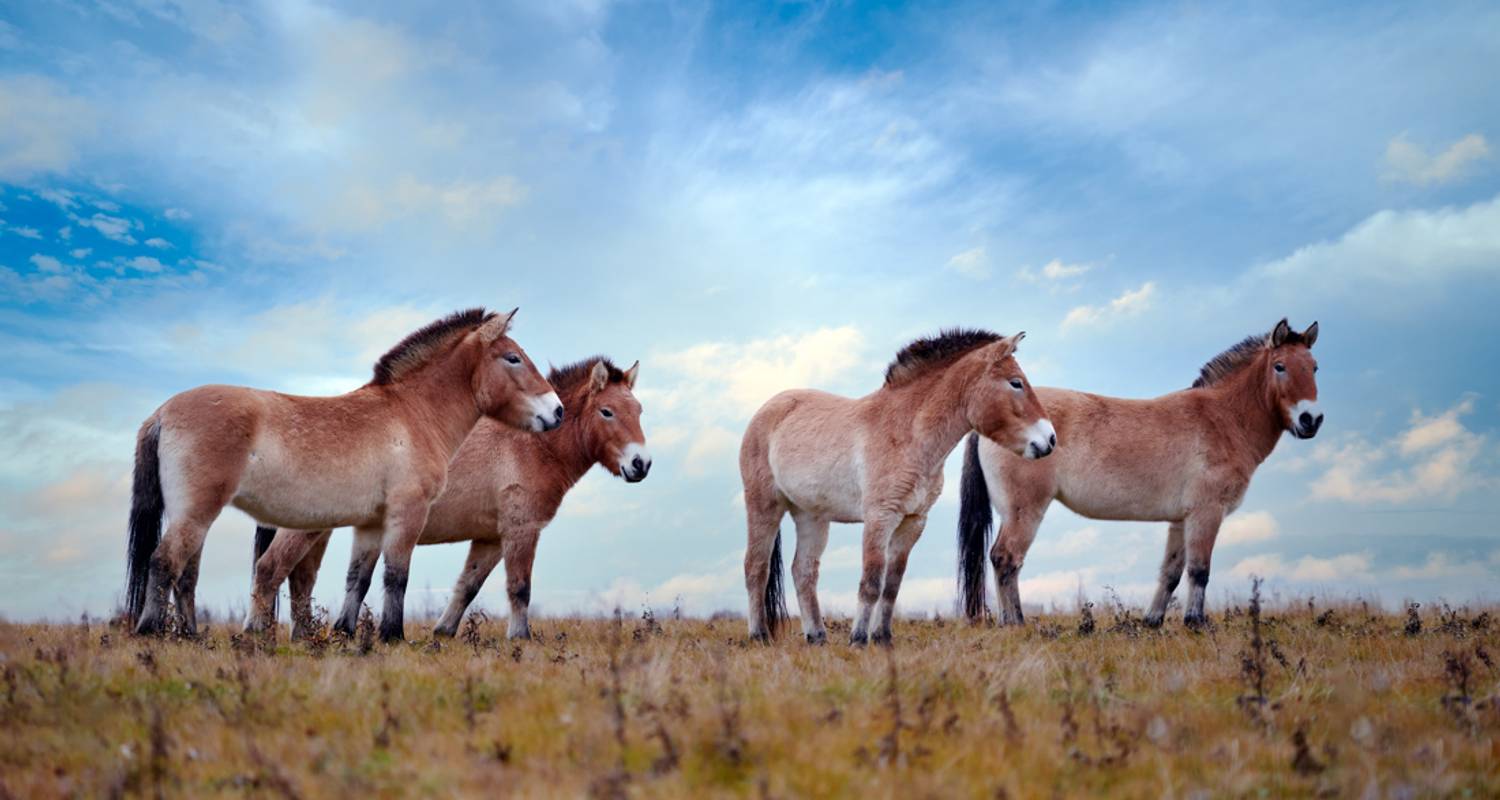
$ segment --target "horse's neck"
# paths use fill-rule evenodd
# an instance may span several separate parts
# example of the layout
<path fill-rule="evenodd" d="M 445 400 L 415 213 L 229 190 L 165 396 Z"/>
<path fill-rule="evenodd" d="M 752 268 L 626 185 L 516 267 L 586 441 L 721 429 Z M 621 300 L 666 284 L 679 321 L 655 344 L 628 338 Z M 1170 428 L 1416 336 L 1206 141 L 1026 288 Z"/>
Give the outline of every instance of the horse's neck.
<path fill-rule="evenodd" d="M 1272 407 L 1268 401 L 1268 388 L 1265 382 L 1264 370 L 1252 365 L 1229 377 L 1214 392 L 1232 424 L 1221 427 L 1222 432 L 1235 434 L 1243 443 L 1243 449 L 1254 465 L 1259 465 L 1269 456 L 1280 439 L 1283 431 L 1280 410 Z"/>
<path fill-rule="evenodd" d="M 415 410 L 420 418 L 419 423 L 450 456 L 457 450 L 481 416 L 474 394 L 473 384 L 474 356 L 461 344 L 441 360 L 422 369 L 401 382 L 398 394 L 407 406 Z"/>
<path fill-rule="evenodd" d="M 577 411 L 570 411 L 561 427 L 552 433 L 544 434 L 537 438 L 538 444 L 555 467 L 553 481 L 558 484 L 555 488 L 559 499 L 589 471 L 595 462 L 594 455 L 587 439 L 581 416 Z M 578 394 L 563 399 L 564 409 L 581 409 L 586 395 Z"/>
<path fill-rule="evenodd" d="M 880 409 L 882 418 L 897 420 L 908 418 L 913 419 L 913 466 L 924 473 L 940 469 L 948 456 L 971 428 L 964 412 L 969 383 L 972 379 L 971 370 L 960 360 L 928 378 L 891 392 L 884 400 L 886 407 Z"/>

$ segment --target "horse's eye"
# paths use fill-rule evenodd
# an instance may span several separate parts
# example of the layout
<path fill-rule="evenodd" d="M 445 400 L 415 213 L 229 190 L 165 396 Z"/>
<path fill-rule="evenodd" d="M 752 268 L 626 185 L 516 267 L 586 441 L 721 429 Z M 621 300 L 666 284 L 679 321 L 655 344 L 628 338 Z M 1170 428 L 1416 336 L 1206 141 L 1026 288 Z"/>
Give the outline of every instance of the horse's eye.
<path fill-rule="evenodd" d="M 1274 370 L 1278 373 L 1285 373 L 1285 368 L 1284 364 L 1280 362 L 1276 362 L 1274 365 Z"/>
<path fill-rule="evenodd" d="M 604 418 L 609 419 L 614 417 L 614 413 L 610 409 L 606 408 L 601 408 L 600 413 Z"/>
<path fill-rule="evenodd" d="M 1018 378 L 1014 378 L 1009 381 L 1011 387 L 1017 390 L 1021 390 L 1024 385 L 1022 381 Z"/>
<path fill-rule="evenodd" d="M 504 360 L 510 364 L 515 365 L 520 365 L 523 361 L 517 353 L 508 353 L 504 356 Z"/>
<path fill-rule="evenodd" d="M 1317 365 L 1314 365 L 1313 370 L 1314 373 L 1318 372 L 1319 368 Z"/>

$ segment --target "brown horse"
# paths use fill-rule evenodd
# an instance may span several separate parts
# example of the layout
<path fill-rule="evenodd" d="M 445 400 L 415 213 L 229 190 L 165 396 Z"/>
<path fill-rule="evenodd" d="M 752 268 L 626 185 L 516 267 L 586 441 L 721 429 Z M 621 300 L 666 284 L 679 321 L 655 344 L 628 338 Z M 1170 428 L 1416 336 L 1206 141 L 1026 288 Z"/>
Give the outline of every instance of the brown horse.
<path fill-rule="evenodd" d="M 173 590 L 187 631 L 194 631 L 194 590 L 205 533 L 226 505 L 234 505 L 260 522 L 303 528 L 354 525 L 382 543 L 386 558 L 386 604 L 380 632 L 386 640 L 402 637 L 402 602 L 410 555 L 433 500 L 444 486 L 448 461 L 481 416 L 490 416 L 516 427 L 550 431 L 563 421 L 563 404 L 517 343 L 505 334 L 513 317 L 474 309 L 453 314 L 411 334 L 377 362 L 370 383 L 337 397 L 303 397 L 241 387 L 204 386 L 173 396 L 145 421 L 138 437 L 131 516 L 127 594 L 137 633 L 156 633 L 163 627 L 168 590 Z M 160 528 L 164 512 L 169 523 L 164 537 Z"/>
<path fill-rule="evenodd" d="M 640 364 L 623 371 L 601 355 L 552 371 L 548 377 L 570 411 L 558 431 L 542 436 L 520 432 L 482 420 L 460 447 L 450 464 L 448 485 L 432 506 L 418 544 L 471 541 L 467 562 L 456 584 L 450 605 L 433 632 L 438 636 L 454 636 L 464 613 L 499 560 L 505 559 L 510 610 L 508 638 L 530 638 L 528 615 L 533 560 L 540 532 L 553 519 L 565 495 L 595 463 L 631 483 L 644 480 L 652 464 L 640 423 L 641 406 L 633 394 Z M 252 628 L 264 628 L 273 622 L 275 592 L 283 579 L 290 579 L 294 639 L 307 634 L 311 614 L 311 592 L 331 531 L 274 530 L 259 528 Z M 356 536 L 350 575 L 373 569 L 376 541 L 362 541 Z M 363 598 L 350 593 L 340 620 L 352 619 Z"/>
<path fill-rule="evenodd" d="M 1012 354 L 1024 333 L 1006 338 L 986 331 L 956 330 L 908 344 L 888 367 L 883 387 L 863 398 L 851 399 L 812 390 L 790 390 L 773 397 L 753 417 L 743 439 L 740 459 L 748 526 L 745 577 L 749 599 L 749 635 L 763 641 L 776 633 L 783 615 L 779 522 L 789 511 L 797 527 L 797 546 L 792 568 L 805 638 L 810 644 L 827 641 L 816 593 L 818 568 L 831 522 L 863 523 L 863 571 L 850 643 L 889 642 L 892 612 L 911 548 L 922 532 L 928 511 L 941 492 L 943 462 L 967 431 L 976 430 L 1016 455 L 1036 459 L 1050 454 L 1056 442 L 1051 424 Z"/>
<path fill-rule="evenodd" d="M 961 595 L 966 614 L 975 620 L 985 611 L 984 563 L 991 523 L 991 500 L 1003 523 L 988 557 L 994 569 L 1002 624 L 1023 624 L 1017 575 L 1048 505 L 1055 499 L 1080 515 L 1095 519 L 1169 522 L 1169 533 L 1157 591 L 1145 621 L 1159 627 L 1186 564 L 1191 589 L 1183 621 L 1192 628 L 1206 623 L 1203 606 L 1213 547 L 1221 521 L 1239 505 L 1257 468 L 1270 454 L 1285 430 L 1302 439 L 1314 437 L 1324 418 L 1317 405 L 1316 362 L 1309 352 L 1318 336 L 1318 323 L 1297 334 L 1283 318 L 1269 334 L 1249 337 L 1205 364 L 1191 388 L 1151 400 L 1120 399 L 1055 388 L 1038 389 L 1065 446 L 1059 456 L 1042 463 L 1027 462 L 983 441 L 968 442 L 962 482 L 959 532 Z"/>

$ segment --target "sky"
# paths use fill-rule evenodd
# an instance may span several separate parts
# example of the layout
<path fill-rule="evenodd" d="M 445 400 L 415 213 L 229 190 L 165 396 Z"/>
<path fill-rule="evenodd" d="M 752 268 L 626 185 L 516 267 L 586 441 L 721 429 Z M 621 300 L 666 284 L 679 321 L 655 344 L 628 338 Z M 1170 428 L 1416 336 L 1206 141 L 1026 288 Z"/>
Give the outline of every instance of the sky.
<path fill-rule="evenodd" d="M 594 469 L 542 535 L 533 584 L 535 614 L 680 607 L 684 612 L 743 611 L 744 520 L 737 466 L 738 438 L 757 407 L 779 389 L 808 386 L 858 397 L 877 388 L 889 358 L 909 340 L 956 324 L 1028 334 L 1017 357 L 1033 383 L 1141 398 L 1186 388 L 1209 357 L 1286 316 L 1299 330 L 1317 319 L 1323 431 L 1311 442 L 1284 436 L 1218 540 L 1209 603 L 1243 598 L 1256 574 L 1274 597 L 1467 603 L 1493 601 L 1500 570 L 1500 376 L 1500 160 L 1500 9 L 1493 4 L 1161 4 L 486 2 L 409 9 L 404 3 L 0 2 L 0 582 L 0 617 L 24 620 L 108 615 L 121 598 L 134 431 L 171 394 L 209 382 L 332 395 L 364 384 L 374 360 L 411 329 L 459 307 L 520 308 L 514 336 L 539 363 L 564 364 L 597 352 L 642 365 L 637 391 L 655 467 L 634 486 Z M 1021 575 L 1025 602 L 1070 608 L 1078 597 L 1148 600 L 1165 540 L 1165 524 L 1090 521 L 1053 506 Z M 898 606 L 906 613 L 953 613 L 958 452 L 947 463 L 949 484 L 913 554 Z M 207 536 L 198 605 L 234 613 L 247 605 L 253 522 L 230 508 Z M 820 586 L 826 609 L 851 611 L 858 577 L 859 528 L 840 524 L 832 531 Z M 416 552 L 407 607 L 441 610 L 466 553 L 462 544 Z M 319 605 L 338 605 L 350 534 L 337 533 L 314 594 Z M 478 603 L 503 615 L 503 580 L 491 579 Z"/>

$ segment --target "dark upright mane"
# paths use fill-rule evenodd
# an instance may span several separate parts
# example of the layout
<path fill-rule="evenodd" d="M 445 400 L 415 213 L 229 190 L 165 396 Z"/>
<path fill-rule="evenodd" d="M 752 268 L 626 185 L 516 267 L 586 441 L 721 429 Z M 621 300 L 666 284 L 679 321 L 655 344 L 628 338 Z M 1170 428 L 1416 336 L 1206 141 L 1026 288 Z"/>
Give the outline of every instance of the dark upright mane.
<path fill-rule="evenodd" d="M 1192 388 L 1199 388 L 1216 384 L 1248 365 L 1260 351 L 1270 346 L 1271 333 L 1249 336 L 1208 361 L 1201 369 L 1199 377 L 1192 383 Z M 1301 333 L 1289 330 L 1284 344 L 1297 344 L 1306 342 Z"/>
<path fill-rule="evenodd" d="M 493 317 L 494 313 L 481 308 L 473 308 L 454 313 L 428 324 L 404 338 L 376 362 L 371 383 L 375 385 L 387 385 L 425 364 L 441 347 L 457 334 L 467 332 Z"/>
<path fill-rule="evenodd" d="M 938 336 L 917 339 L 899 351 L 886 370 L 885 385 L 892 386 L 904 384 L 940 365 L 945 364 L 978 347 L 998 341 L 1004 337 L 989 331 L 974 329 L 947 329 L 939 332 Z"/>
<path fill-rule="evenodd" d="M 608 384 L 624 383 L 626 375 L 607 356 L 595 355 L 561 367 L 551 367 L 548 376 L 548 381 L 560 396 L 567 396 L 589 380 L 595 363 L 602 362 L 606 367 L 608 374 Z"/>

